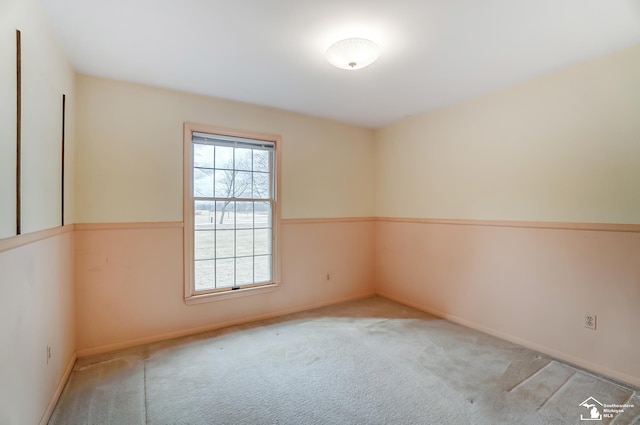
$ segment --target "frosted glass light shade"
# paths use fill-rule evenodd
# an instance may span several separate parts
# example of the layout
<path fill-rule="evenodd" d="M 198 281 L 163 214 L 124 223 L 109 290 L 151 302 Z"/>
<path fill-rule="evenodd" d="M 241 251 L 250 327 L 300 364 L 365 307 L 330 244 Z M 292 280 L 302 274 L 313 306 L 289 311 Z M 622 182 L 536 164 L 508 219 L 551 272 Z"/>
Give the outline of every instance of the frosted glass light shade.
<path fill-rule="evenodd" d="M 349 70 L 354 70 L 363 68 L 371 64 L 379 57 L 380 51 L 379 47 L 373 42 L 367 39 L 359 38 L 349 38 L 337 42 L 330 46 L 326 54 L 328 62 L 339 68 Z"/>

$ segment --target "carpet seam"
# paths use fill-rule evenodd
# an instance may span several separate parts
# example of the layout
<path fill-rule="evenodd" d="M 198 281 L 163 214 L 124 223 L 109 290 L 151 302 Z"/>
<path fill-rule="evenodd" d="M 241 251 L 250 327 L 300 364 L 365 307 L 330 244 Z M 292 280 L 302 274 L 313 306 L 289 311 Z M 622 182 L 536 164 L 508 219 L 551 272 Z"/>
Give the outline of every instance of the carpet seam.
<path fill-rule="evenodd" d="M 630 395 L 626 400 L 626 401 L 622 403 L 623 405 L 630 404 L 630 403 L 633 398 L 635 394 L 635 390 L 633 393 L 632 391 Z M 621 414 L 616 414 L 615 416 L 609 424 L 609 425 L 613 425 L 617 422 L 616 421 L 620 415 Z M 637 419 L 637 416 L 636 417 Z"/>
<path fill-rule="evenodd" d="M 565 385 L 576 373 L 574 370 L 561 384 L 561 385 L 552 392 L 547 399 L 536 409 L 538 410 L 542 409 L 551 399 L 561 388 L 565 386 Z"/>
<path fill-rule="evenodd" d="M 606 375 L 583 368 L 579 366 L 563 360 L 556 360 L 557 362 L 561 363 L 570 368 L 578 372 L 586 374 L 596 379 L 602 380 L 614 385 L 623 390 L 640 391 L 640 387 L 638 387 L 632 384 L 621 381 L 615 378 L 610 377 Z"/>
<path fill-rule="evenodd" d="M 550 362 L 537 370 L 522 380 L 510 389 L 507 391 L 510 393 L 524 383 L 533 377 L 538 374 L 550 364 L 552 363 Z"/>

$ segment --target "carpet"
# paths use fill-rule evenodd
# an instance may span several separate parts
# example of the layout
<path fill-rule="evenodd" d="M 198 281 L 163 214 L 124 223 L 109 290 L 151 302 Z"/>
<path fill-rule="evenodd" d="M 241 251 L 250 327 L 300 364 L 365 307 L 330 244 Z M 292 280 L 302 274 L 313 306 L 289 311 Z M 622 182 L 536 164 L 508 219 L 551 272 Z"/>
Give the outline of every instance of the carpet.
<path fill-rule="evenodd" d="M 522 347 L 452 323 L 380 297 L 374 297 L 277 318 L 78 360 L 48 424 L 194 424 L 511 424 L 640 424 L 640 396 L 636 389 L 608 380 Z M 595 406 L 602 418 L 596 422 L 584 422 L 580 417 L 589 418 L 592 409 L 579 405 L 590 398 L 602 404 L 635 405 L 606 418 L 603 406 Z"/>

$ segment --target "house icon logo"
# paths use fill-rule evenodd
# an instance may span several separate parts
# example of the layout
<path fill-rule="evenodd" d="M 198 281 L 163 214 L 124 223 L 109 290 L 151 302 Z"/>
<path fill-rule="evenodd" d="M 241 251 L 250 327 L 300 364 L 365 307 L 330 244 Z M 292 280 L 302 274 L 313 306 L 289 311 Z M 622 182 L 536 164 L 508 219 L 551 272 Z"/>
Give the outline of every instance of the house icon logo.
<path fill-rule="evenodd" d="M 589 411 L 588 415 L 581 414 L 581 421 L 598 421 L 602 420 L 602 412 L 603 404 L 601 403 L 593 397 L 590 397 L 578 405 L 581 407 L 583 407 Z"/>

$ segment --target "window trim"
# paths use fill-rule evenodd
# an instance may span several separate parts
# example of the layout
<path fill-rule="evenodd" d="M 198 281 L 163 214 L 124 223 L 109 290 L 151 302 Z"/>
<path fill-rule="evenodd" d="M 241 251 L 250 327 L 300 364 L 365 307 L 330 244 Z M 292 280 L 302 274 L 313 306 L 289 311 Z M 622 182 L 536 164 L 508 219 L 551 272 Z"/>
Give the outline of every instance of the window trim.
<path fill-rule="evenodd" d="M 270 292 L 281 287 L 281 253 L 280 232 L 281 226 L 280 203 L 280 166 L 281 138 L 277 135 L 253 132 L 195 123 L 185 122 L 183 130 L 183 253 L 183 268 L 184 300 L 187 305 L 257 294 L 262 294 Z M 274 144 L 274 160 L 273 177 L 274 205 L 272 229 L 272 253 L 273 257 L 272 283 L 250 286 L 234 290 L 227 290 L 204 293 L 195 292 L 194 271 L 194 264 L 193 171 L 193 148 L 192 137 L 193 133 L 206 133 L 219 135 L 267 141 Z"/>

